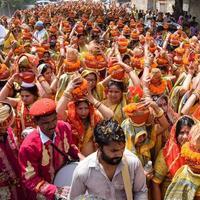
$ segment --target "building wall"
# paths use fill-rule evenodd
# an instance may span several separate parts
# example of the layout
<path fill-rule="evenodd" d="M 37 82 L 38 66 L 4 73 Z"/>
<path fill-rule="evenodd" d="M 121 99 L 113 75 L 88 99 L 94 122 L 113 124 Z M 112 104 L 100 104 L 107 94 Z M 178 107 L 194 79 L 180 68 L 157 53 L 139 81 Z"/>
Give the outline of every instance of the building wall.
<path fill-rule="evenodd" d="M 136 9 L 141 10 L 145 10 L 146 12 L 148 4 L 148 0 L 133 0 L 131 1 L 133 6 L 134 3 L 136 5 Z"/>
<path fill-rule="evenodd" d="M 155 8 L 162 12 L 168 12 L 172 13 L 173 9 L 172 11 L 172 5 L 174 4 L 174 0 L 131 0 L 132 4 L 135 4 L 137 9 L 147 10 L 148 9 L 155 9 Z"/>
<path fill-rule="evenodd" d="M 189 9 L 189 13 L 193 16 L 197 17 L 197 19 L 196 19 L 199 23 L 200 25 L 200 1 L 198 0 L 190 0 Z"/>
<path fill-rule="evenodd" d="M 175 1 L 173 0 L 158 0 L 156 4 L 156 8 L 161 12 L 165 12 L 164 13 L 168 12 L 172 13 L 173 12 L 172 5 L 173 5 Z"/>

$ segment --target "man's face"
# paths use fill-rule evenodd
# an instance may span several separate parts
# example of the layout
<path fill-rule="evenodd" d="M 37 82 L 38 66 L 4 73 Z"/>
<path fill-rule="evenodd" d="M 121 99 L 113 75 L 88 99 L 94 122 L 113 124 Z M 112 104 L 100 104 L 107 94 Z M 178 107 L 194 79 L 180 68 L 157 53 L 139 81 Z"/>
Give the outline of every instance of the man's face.
<path fill-rule="evenodd" d="M 41 116 L 37 122 L 38 126 L 40 127 L 41 131 L 49 137 L 51 137 L 55 131 L 56 126 L 57 122 L 57 113 L 55 112 L 47 116 L 42 117 Z"/>
<path fill-rule="evenodd" d="M 35 26 L 36 30 L 40 31 L 41 30 L 43 29 L 43 26 L 36 26 L 36 28 Z"/>
<path fill-rule="evenodd" d="M 123 156 L 123 154 L 125 147 L 125 143 L 123 142 L 113 142 L 115 141 L 112 142 L 108 145 L 106 145 L 100 148 L 100 154 L 101 152 L 100 156 L 102 160 L 108 164 L 113 165 L 118 165 L 120 163 Z"/>

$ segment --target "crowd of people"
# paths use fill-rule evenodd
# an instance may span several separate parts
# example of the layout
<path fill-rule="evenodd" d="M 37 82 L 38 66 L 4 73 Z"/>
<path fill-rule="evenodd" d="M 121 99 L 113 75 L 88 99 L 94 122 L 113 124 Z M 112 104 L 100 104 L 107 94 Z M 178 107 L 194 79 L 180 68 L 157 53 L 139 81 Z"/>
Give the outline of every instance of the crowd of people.
<path fill-rule="evenodd" d="M 69 1 L 64 3 L 36 7 L 32 9 L 16 11 L 12 17 L 0 16 L 0 200 L 52 200 L 60 199 L 79 200 L 83 199 L 120 200 L 187 200 L 200 199 L 200 133 L 200 33 L 195 18 L 188 15 L 179 17 L 178 22 L 168 13 L 164 14 L 157 11 L 151 11 L 143 12 L 113 3 L 106 7 L 102 2 L 84 1 Z M 78 162 L 70 185 L 57 186 L 54 182 L 56 174 L 72 162 Z"/>

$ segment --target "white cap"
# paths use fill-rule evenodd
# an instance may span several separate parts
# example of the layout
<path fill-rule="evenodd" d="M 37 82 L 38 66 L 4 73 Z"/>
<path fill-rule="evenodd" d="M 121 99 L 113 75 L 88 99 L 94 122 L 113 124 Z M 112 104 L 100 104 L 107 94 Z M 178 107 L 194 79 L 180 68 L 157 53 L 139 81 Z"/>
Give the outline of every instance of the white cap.
<path fill-rule="evenodd" d="M 152 161 L 148 161 L 148 163 L 147 163 L 150 167 L 152 165 Z"/>
<path fill-rule="evenodd" d="M 22 82 L 21 86 L 25 88 L 30 88 L 35 86 L 35 83 L 30 83 Z"/>

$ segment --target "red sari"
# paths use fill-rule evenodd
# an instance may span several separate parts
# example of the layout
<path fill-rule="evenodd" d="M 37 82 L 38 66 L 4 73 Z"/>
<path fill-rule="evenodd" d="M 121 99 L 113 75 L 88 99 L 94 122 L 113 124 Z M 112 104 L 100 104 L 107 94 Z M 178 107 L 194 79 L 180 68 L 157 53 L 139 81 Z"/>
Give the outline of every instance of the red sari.
<path fill-rule="evenodd" d="M 29 113 L 29 109 L 28 107 L 24 105 L 23 101 L 20 101 L 17 105 L 16 111 L 15 124 L 15 130 L 14 132 L 19 142 L 19 144 L 21 144 L 23 140 L 22 136 L 21 134 L 24 129 L 28 127 L 36 127 L 35 122 L 34 124 L 33 118 Z"/>
<path fill-rule="evenodd" d="M 8 128 L 7 132 L 8 134 L 6 138 L 6 135 L 0 136 L 0 199 L 5 200 L 19 200 L 26 199 L 24 194 L 25 194 L 21 185 L 20 178 L 20 173 L 19 166 L 17 158 L 18 154 L 18 150 L 16 142 L 14 139 L 13 133 L 11 128 Z"/>

